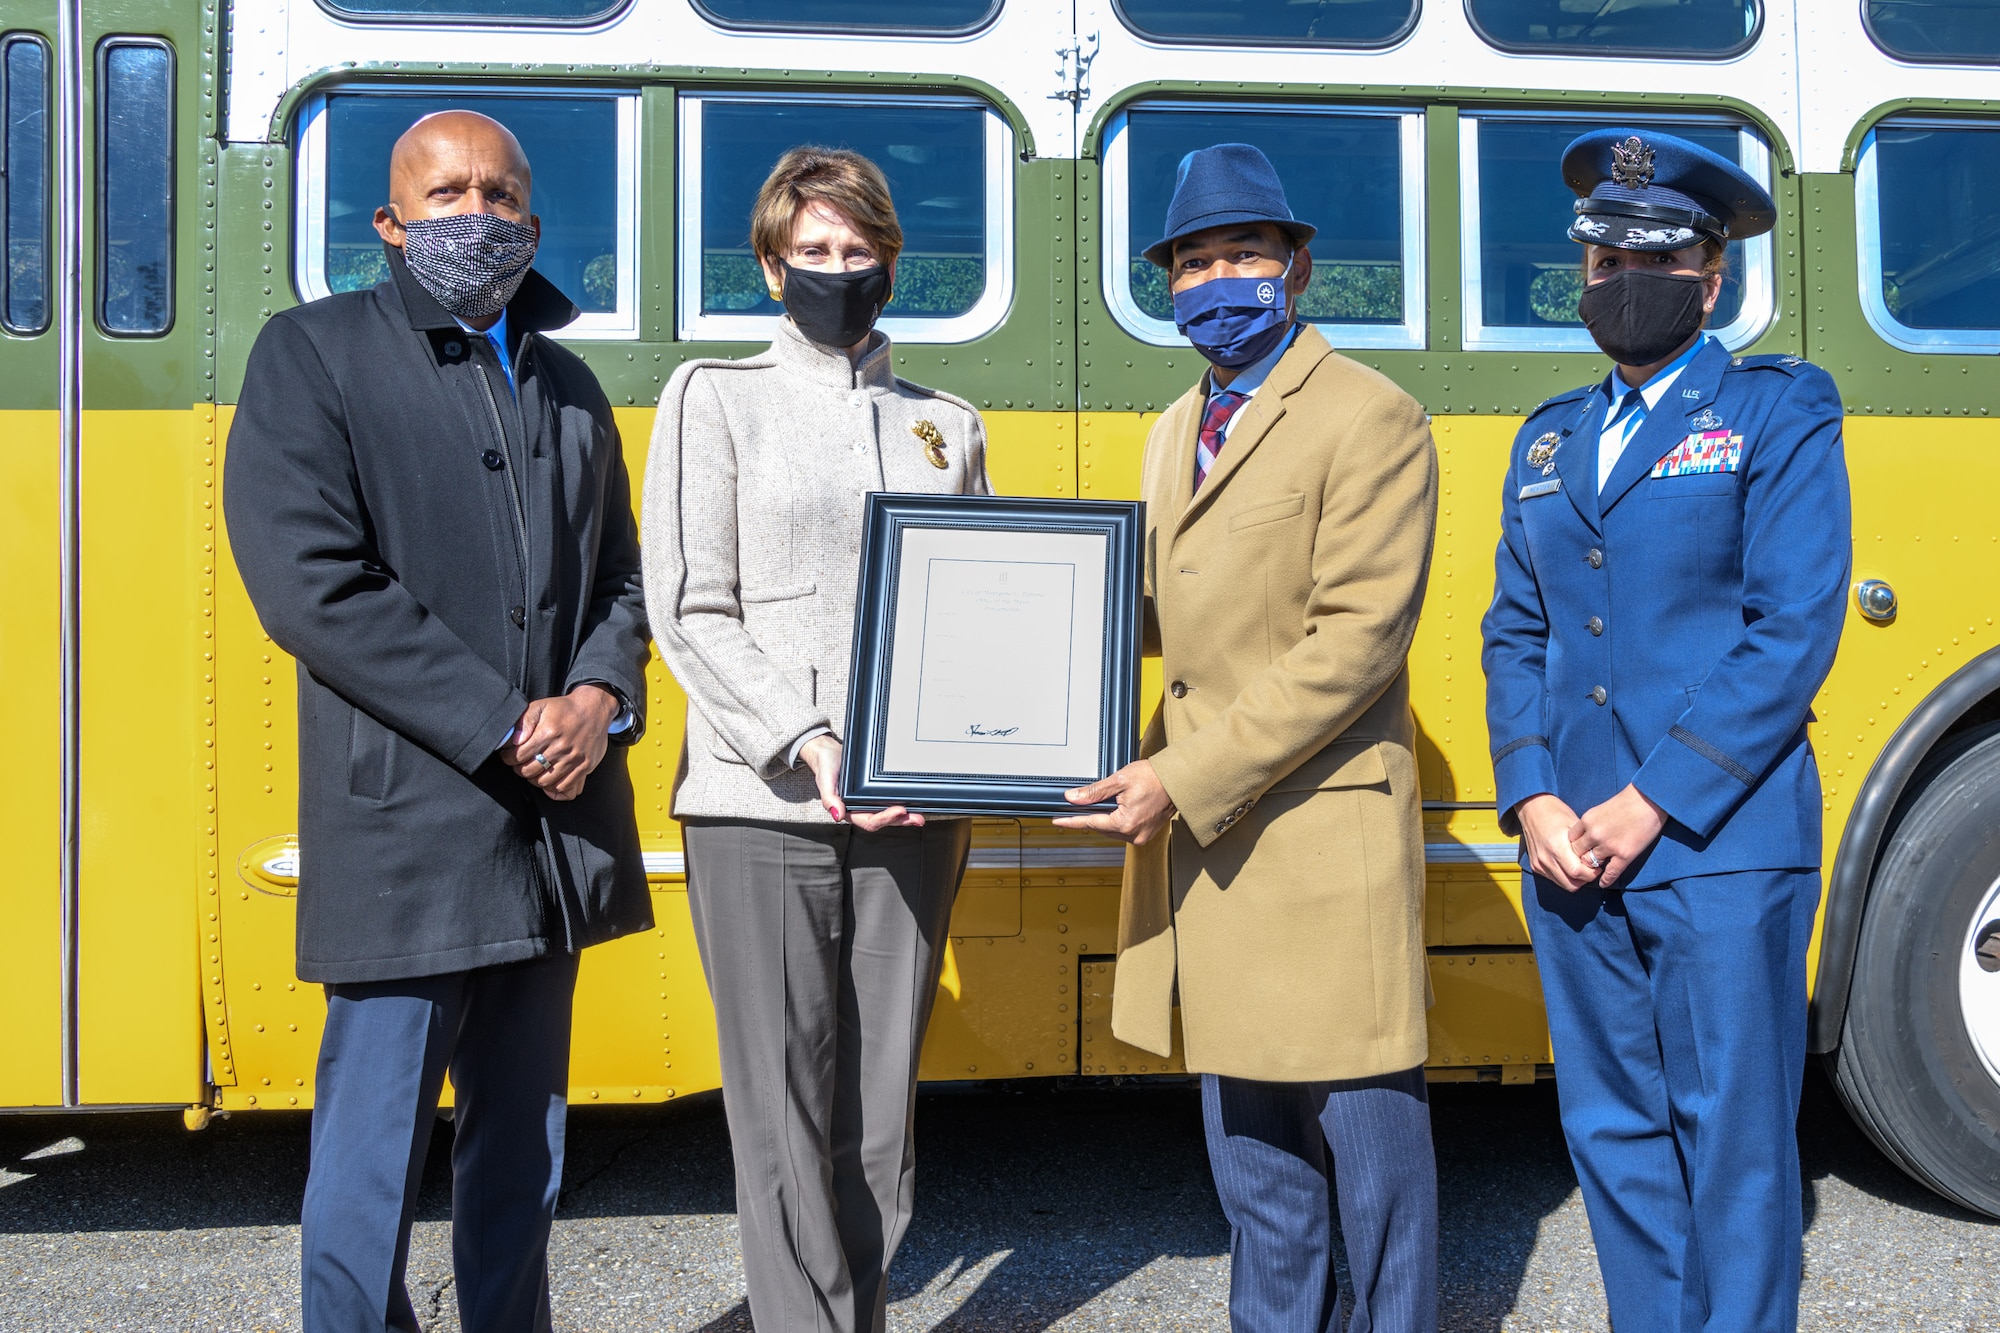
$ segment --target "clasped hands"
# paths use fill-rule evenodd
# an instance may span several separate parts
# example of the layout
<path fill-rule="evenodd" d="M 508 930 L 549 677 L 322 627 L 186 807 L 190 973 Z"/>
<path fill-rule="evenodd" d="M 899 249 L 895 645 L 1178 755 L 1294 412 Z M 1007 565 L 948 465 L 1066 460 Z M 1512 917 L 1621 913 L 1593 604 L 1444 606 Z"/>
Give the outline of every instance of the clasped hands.
<path fill-rule="evenodd" d="M 1523 800 L 1516 808 L 1531 871 L 1573 892 L 1594 883 L 1613 888 L 1633 860 L 1654 843 L 1664 828 L 1666 813 L 1630 783 L 1616 795 L 1578 817 L 1565 801 L 1547 792 Z"/>
<path fill-rule="evenodd" d="M 609 727 L 622 708 L 616 696 L 600 686 L 582 683 L 566 695 L 531 701 L 516 725 L 511 739 L 499 751 L 500 757 L 515 773 L 556 801 L 574 800 L 581 792 L 587 778 L 603 760 L 609 745 Z"/>

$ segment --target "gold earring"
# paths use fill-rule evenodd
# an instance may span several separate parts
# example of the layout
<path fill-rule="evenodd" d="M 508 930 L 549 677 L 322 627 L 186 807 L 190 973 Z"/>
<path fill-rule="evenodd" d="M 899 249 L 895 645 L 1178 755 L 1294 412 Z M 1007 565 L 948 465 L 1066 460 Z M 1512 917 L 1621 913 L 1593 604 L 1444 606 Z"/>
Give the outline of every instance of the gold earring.
<path fill-rule="evenodd" d="M 768 289 L 768 295 L 772 301 L 782 301 L 782 293 L 780 289 L 773 287 Z"/>

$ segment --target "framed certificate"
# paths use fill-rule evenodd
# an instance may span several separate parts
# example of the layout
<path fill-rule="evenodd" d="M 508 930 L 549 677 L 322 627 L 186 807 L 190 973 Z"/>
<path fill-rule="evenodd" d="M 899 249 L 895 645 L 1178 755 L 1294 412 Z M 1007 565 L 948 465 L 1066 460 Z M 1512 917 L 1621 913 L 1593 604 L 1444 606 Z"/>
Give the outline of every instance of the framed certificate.
<path fill-rule="evenodd" d="M 864 810 L 900 805 L 929 814 L 1054 815 L 1086 810 L 1064 800 L 1063 791 L 1104 777 L 1135 759 L 1143 509 L 1142 503 L 871 492 L 865 512 L 842 782 L 845 803 Z"/>

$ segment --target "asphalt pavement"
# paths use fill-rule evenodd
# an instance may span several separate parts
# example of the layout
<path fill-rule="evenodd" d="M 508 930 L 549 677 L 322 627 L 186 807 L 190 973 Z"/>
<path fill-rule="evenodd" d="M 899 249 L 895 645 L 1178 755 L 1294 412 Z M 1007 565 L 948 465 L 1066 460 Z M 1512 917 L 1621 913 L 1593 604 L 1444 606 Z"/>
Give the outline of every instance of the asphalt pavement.
<path fill-rule="evenodd" d="M 890 1326 L 896 1333 L 1226 1329 L 1228 1233 L 1207 1178 L 1197 1097 L 1190 1086 L 1040 1086 L 933 1090 L 920 1097 L 918 1211 L 892 1276 Z M 307 1165 L 309 1122 L 302 1114 L 238 1116 L 191 1134 L 171 1115 L 0 1117 L 0 1330 L 10 1333 L 158 1330 L 162 1333 L 273 1333 L 298 1326 L 298 1205 Z M 719 1102 L 708 1097 L 662 1107 L 585 1109 L 572 1113 L 566 1183 L 551 1248 L 557 1326 L 564 1333 L 750 1333 L 736 1240 L 729 1147 Z M 1552 1086 L 1442 1086 L 1433 1089 L 1443 1211 L 1444 1330 L 1604 1330 L 1607 1321 L 1587 1224 L 1557 1126 Z M 1808 1229 L 1803 1328 L 1813 1330 L 2000 1328 L 2000 1225 L 1945 1204 L 1896 1172 L 1853 1128 L 1815 1069 L 1801 1119 Z M 432 1333 L 458 1333 L 449 1255 L 449 1125 L 438 1126 L 411 1255 L 411 1291 Z"/>

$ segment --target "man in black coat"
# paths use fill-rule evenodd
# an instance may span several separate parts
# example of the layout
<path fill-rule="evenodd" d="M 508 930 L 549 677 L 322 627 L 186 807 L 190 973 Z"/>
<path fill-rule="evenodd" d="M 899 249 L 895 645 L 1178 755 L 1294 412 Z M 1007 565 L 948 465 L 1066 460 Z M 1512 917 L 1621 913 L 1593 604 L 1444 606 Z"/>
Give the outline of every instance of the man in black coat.
<path fill-rule="evenodd" d="M 455 1087 L 454 1250 L 460 1318 L 468 1333 L 550 1328 L 546 1248 L 562 1167 L 571 1005 L 579 949 L 652 926 L 624 748 L 642 730 L 648 650 L 637 538 L 617 431 L 602 389 L 581 361 L 546 337 L 579 311 L 530 266 L 540 226 L 529 210 L 530 169 L 514 136 L 485 116 L 448 111 L 417 122 L 393 150 L 389 203 L 374 220 L 387 245 L 391 280 L 280 313 L 265 326 L 252 352 L 226 455 L 225 512 L 238 567 L 267 632 L 298 661 L 301 786 L 297 969 L 328 991 L 303 1224 L 303 1300 L 307 1333 L 418 1328 L 403 1280 L 413 1205 L 445 1072 Z"/>

